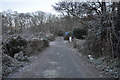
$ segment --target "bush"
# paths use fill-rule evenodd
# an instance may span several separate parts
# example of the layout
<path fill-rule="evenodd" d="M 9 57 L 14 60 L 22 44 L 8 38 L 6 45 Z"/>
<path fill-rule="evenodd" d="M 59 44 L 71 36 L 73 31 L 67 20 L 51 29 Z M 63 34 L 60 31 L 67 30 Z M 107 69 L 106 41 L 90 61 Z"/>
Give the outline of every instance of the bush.
<path fill-rule="evenodd" d="M 84 39 L 85 37 L 83 36 L 87 35 L 87 30 L 79 28 L 74 28 L 73 33 L 73 37 L 76 37 L 78 39 Z"/>
<path fill-rule="evenodd" d="M 19 52 L 23 50 L 27 45 L 27 41 L 19 36 L 13 36 L 9 38 L 8 41 L 7 41 L 3 43 L 3 47 L 2 48 L 4 53 L 8 54 L 9 56 L 14 57 L 14 54 Z"/>
<path fill-rule="evenodd" d="M 51 36 L 47 36 L 46 39 L 50 41 L 54 41 L 55 40 L 55 36 L 53 35 L 49 35 Z"/>
<path fill-rule="evenodd" d="M 9 75 L 9 73 L 13 72 L 14 71 L 18 68 L 23 66 L 24 65 L 15 59 L 3 53 L 2 54 L 2 76 L 3 78 Z"/>
<path fill-rule="evenodd" d="M 62 31 L 58 31 L 57 34 L 59 36 L 64 36 L 64 32 Z"/>
<path fill-rule="evenodd" d="M 26 54 L 22 51 L 20 52 L 15 54 L 14 57 L 16 59 L 19 61 L 29 61 L 27 56 L 23 55 Z"/>
<path fill-rule="evenodd" d="M 25 51 L 26 55 L 29 56 L 36 54 L 37 52 L 42 50 L 44 48 L 49 46 L 49 41 L 47 39 L 43 39 L 39 40 L 35 39 L 37 40 L 30 40 L 28 43 L 27 47 Z"/>
<path fill-rule="evenodd" d="M 49 41 L 47 39 L 43 39 L 43 41 L 44 47 L 48 47 L 49 45 Z"/>

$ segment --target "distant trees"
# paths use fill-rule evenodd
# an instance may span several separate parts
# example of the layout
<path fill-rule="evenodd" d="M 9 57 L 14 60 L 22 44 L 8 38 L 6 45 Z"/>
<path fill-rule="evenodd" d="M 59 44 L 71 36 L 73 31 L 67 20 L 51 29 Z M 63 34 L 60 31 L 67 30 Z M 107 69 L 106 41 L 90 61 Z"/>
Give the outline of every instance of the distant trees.
<path fill-rule="evenodd" d="M 11 32 L 17 32 L 15 31 L 21 30 L 22 32 L 23 28 L 27 27 L 25 26 L 26 22 L 26 15 L 24 13 L 20 13 L 14 12 L 10 10 L 7 11 L 4 11 L 0 14 L 2 14 L 2 29 L 3 27 L 2 31 L 3 29 L 3 34 L 4 34 L 9 30 L 13 31 Z"/>
<path fill-rule="evenodd" d="M 84 26 L 80 23 L 79 23 L 78 19 L 75 18 L 70 16 L 71 15 L 61 16 L 56 16 L 50 13 L 46 13 L 39 11 L 34 12 L 30 13 L 19 13 L 16 11 L 6 10 L 8 11 L 5 11 L 1 12 L 2 16 L 2 30 L 3 34 L 10 33 L 8 34 L 20 33 L 30 31 L 32 33 L 40 32 L 44 33 L 46 32 L 56 34 L 60 31 L 62 31 L 64 33 L 66 31 L 71 31 L 75 28 L 73 27 L 79 27 Z"/>
<path fill-rule="evenodd" d="M 2 30 L 3 34 L 7 34 L 5 33 L 10 32 L 16 33 L 21 32 L 19 33 L 26 31 L 26 30 L 30 30 L 32 32 L 45 32 L 49 31 L 49 26 L 50 25 L 46 26 L 48 23 L 53 25 L 52 23 L 56 20 L 55 18 L 57 17 L 52 14 L 48 14 L 40 11 L 29 13 L 18 13 L 17 11 L 13 11 L 9 10 L 8 11 L 4 11 L 1 13 L 2 17 Z"/>

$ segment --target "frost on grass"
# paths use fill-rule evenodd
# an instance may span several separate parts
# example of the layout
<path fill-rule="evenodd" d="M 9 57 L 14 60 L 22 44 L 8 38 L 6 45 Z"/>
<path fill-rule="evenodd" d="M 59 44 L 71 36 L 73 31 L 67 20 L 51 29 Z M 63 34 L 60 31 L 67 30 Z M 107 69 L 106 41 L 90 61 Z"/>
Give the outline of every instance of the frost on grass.
<path fill-rule="evenodd" d="M 90 61 L 93 62 L 96 66 L 96 68 L 100 69 L 105 72 L 107 73 L 105 74 L 109 74 L 111 77 L 118 78 L 119 76 L 119 72 L 120 70 L 119 63 L 118 59 L 112 59 L 107 62 L 107 61 L 104 60 L 110 58 L 108 57 L 100 57 L 102 58 L 95 59 L 95 58 L 92 60 Z"/>
<path fill-rule="evenodd" d="M 54 78 L 58 77 L 58 72 L 57 74 L 56 70 L 45 70 L 43 76 L 46 78 Z"/>

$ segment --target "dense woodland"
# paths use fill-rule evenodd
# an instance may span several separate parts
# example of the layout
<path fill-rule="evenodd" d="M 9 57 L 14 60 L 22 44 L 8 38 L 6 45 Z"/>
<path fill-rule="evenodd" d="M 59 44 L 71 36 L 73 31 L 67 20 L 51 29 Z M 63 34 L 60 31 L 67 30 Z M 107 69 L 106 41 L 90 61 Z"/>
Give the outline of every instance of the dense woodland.
<path fill-rule="evenodd" d="M 84 26 L 79 25 L 79 27 L 85 27 L 83 28 L 88 30 L 87 31 L 88 34 L 86 38 L 86 49 L 89 50 L 89 53 L 98 56 L 109 56 L 113 58 L 118 58 L 120 54 L 120 47 L 119 49 L 120 43 L 119 44 L 120 38 L 120 29 L 119 25 L 120 21 L 120 2 L 86 2 L 59 2 L 58 4 L 57 2 L 55 6 L 53 6 L 56 11 L 62 12 L 63 15 L 66 15 L 79 20 L 79 24 L 80 23 Z"/>

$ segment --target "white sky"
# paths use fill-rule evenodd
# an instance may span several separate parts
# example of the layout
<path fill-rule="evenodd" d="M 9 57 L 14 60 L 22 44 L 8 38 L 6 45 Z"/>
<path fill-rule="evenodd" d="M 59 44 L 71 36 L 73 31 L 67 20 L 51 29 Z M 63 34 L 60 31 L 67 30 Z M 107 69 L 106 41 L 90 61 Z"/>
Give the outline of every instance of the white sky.
<path fill-rule="evenodd" d="M 0 0 L 0 11 L 1 13 L 4 9 L 5 11 L 9 9 L 14 11 L 21 12 L 26 12 L 24 13 L 29 12 L 33 12 L 38 11 L 49 12 L 55 14 L 60 14 L 54 10 L 51 5 L 55 5 L 55 3 L 57 3 L 62 0 Z M 86 1 L 84 0 L 72 0 L 75 1 Z M 97 1 L 95 0 L 87 0 L 90 1 Z M 63 0 L 66 1 L 72 1 L 70 0 Z M 119 0 L 115 0 L 117 1 Z"/>
<path fill-rule="evenodd" d="M 9 9 L 14 11 L 21 12 L 26 12 L 24 13 L 29 12 L 33 12 L 38 11 L 49 12 L 54 14 L 58 14 L 52 7 L 51 5 L 55 5 L 55 3 L 57 3 L 61 0 L 0 0 L 0 12 L 4 10 L 5 10 L 5 11 Z"/>

